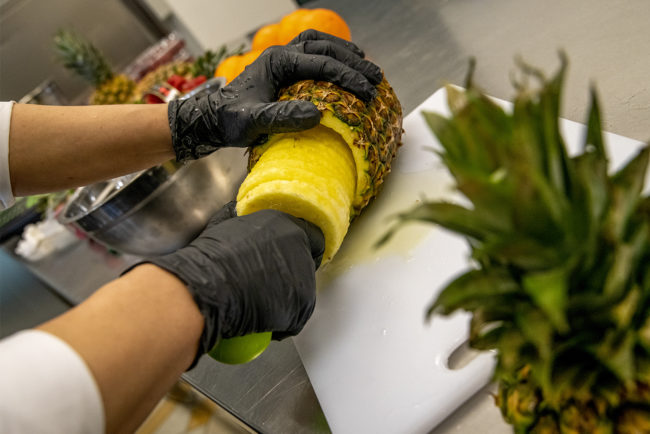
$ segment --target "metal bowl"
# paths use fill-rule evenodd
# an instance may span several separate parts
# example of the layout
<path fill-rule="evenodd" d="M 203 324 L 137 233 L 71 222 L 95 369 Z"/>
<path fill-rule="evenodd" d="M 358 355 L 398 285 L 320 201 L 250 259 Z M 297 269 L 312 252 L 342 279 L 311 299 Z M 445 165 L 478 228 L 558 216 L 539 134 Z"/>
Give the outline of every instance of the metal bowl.
<path fill-rule="evenodd" d="M 144 256 L 165 254 L 185 245 L 197 236 L 212 215 L 226 203 L 234 199 L 238 188 L 246 174 L 246 160 L 243 149 L 227 148 L 218 151 L 205 158 L 185 164 L 171 161 L 144 171 L 80 188 L 73 195 L 59 217 L 61 223 L 74 226 L 101 243 L 121 252 Z"/>

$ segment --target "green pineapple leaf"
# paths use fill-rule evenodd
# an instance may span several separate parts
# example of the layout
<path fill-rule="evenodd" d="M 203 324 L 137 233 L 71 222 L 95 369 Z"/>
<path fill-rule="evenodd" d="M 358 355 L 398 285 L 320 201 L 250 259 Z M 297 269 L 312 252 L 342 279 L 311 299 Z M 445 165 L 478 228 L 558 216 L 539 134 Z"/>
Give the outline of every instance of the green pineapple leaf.
<path fill-rule="evenodd" d="M 635 278 L 634 273 L 637 267 L 641 265 L 640 261 L 642 260 L 644 251 L 647 250 L 648 225 L 641 225 L 637 228 L 636 232 L 628 242 L 621 242 L 613 247 L 613 259 L 607 275 L 605 279 L 603 291 L 605 295 L 615 302 L 624 297 L 629 289 L 629 282 Z"/>
<path fill-rule="evenodd" d="M 594 349 L 594 354 L 602 364 L 606 366 L 619 378 L 625 383 L 629 383 L 634 380 L 635 374 L 635 364 L 634 349 L 635 341 L 634 331 L 630 330 L 609 330 L 598 345 Z"/>
<path fill-rule="evenodd" d="M 190 73 L 194 78 L 202 75 L 208 78 L 214 77 L 216 69 L 220 62 L 226 58 L 233 55 L 242 54 L 244 48 L 243 44 L 233 50 L 229 50 L 225 44 L 219 47 L 216 51 L 208 50 L 204 52 L 201 56 L 196 59 L 190 68 Z"/>
<path fill-rule="evenodd" d="M 561 267 L 546 271 L 526 274 L 522 280 L 522 286 L 525 292 L 531 297 L 533 301 L 545 314 L 555 329 L 561 333 L 566 333 L 569 329 L 566 313 L 568 292 L 568 272 L 566 268 Z"/>
<path fill-rule="evenodd" d="M 85 79 L 95 87 L 98 87 L 115 76 L 109 63 L 100 50 L 87 40 L 72 30 L 66 29 L 59 29 L 54 36 L 54 47 L 58 60 L 62 63 L 64 67 L 76 73 Z"/>
<path fill-rule="evenodd" d="M 583 147 L 583 153 L 587 153 L 592 151 L 592 149 L 601 161 L 606 161 L 608 159 L 601 128 L 601 120 L 599 104 L 597 93 L 595 87 L 592 86 L 590 90 L 590 106 L 587 125 L 587 131 Z"/>
<path fill-rule="evenodd" d="M 646 146 L 631 160 L 611 178 L 611 189 L 610 187 L 611 202 L 606 222 L 606 236 L 613 242 L 624 239 L 627 234 L 629 221 L 631 216 L 641 201 L 640 196 L 643 187 L 650 158 L 650 147 Z"/>
<path fill-rule="evenodd" d="M 483 240 L 488 234 L 500 231 L 503 222 L 497 221 L 487 218 L 483 218 L 472 211 L 459 205 L 450 203 L 425 203 L 415 207 L 410 211 L 406 213 L 396 216 L 401 222 L 410 221 L 420 221 L 438 224 L 444 227 L 464 234 L 469 237 Z M 380 245 L 388 241 L 398 227 L 397 225 L 383 237 L 377 244 Z"/>
<path fill-rule="evenodd" d="M 512 295 L 516 295 L 519 291 L 518 285 L 507 272 L 499 269 L 493 269 L 488 271 L 484 270 L 471 270 L 452 281 L 440 294 L 435 302 L 430 307 L 428 311 L 428 317 L 434 313 L 440 313 L 449 314 L 459 309 L 472 310 L 477 306 L 485 306 L 491 299 L 498 303 L 503 303 L 499 297 Z"/>
<path fill-rule="evenodd" d="M 477 350 L 496 350 L 498 355 L 494 376 L 501 384 L 496 400 L 506 420 L 513 424 L 515 432 L 560 432 L 625 432 L 630 427 L 650 425 L 650 223 L 650 196 L 641 196 L 650 160 L 650 146 L 645 147 L 614 175 L 608 173 L 608 158 L 601 126 L 599 102 L 593 87 L 581 154 L 570 158 L 560 128 L 561 93 L 567 65 L 563 54 L 559 71 L 548 80 L 541 71 L 520 62 L 523 78 L 516 83 L 517 92 L 511 113 L 494 106 L 468 78 L 468 90 L 448 86 L 449 119 L 433 113 L 424 113 L 425 120 L 442 145 L 438 154 L 456 181 L 456 188 L 471 204 L 467 205 L 427 202 L 399 216 L 400 223 L 413 220 L 435 223 L 467 237 L 475 268 L 450 282 L 431 305 L 428 313 L 449 314 L 460 309 L 471 312 L 469 344 Z M 528 81 L 540 85 L 531 90 Z"/>

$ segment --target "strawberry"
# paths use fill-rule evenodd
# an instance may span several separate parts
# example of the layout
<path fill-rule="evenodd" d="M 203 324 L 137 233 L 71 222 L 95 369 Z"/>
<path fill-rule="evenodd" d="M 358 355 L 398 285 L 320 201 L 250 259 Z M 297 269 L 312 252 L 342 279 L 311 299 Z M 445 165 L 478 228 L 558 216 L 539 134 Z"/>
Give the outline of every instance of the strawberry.
<path fill-rule="evenodd" d="M 174 74 L 175 75 L 171 75 L 167 80 L 167 83 L 173 87 L 177 89 L 182 90 L 183 85 L 185 84 L 187 80 L 182 76 Z"/>

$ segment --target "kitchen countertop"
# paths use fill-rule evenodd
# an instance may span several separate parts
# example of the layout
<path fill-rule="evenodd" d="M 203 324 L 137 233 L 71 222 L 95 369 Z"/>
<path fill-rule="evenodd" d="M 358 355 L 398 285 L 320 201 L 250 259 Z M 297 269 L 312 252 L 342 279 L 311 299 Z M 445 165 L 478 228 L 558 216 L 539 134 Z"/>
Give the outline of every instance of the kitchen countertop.
<path fill-rule="evenodd" d="M 477 68 L 474 80 L 490 95 L 508 100 L 513 93 L 510 81 L 514 56 L 521 55 L 525 61 L 552 71 L 559 65 L 557 50 L 564 49 L 569 56 L 570 64 L 563 107 L 563 117 L 580 122 L 584 120 L 588 99 L 588 85 L 594 81 L 600 94 L 605 130 L 643 141 L 650 139 L 650 28 L 647 24 L 650 13 L 650 2 L 639 0 L 612 3 L 606 0 L 547 1 L 525 0 L 416 0 L 408 1 L 378 0 L 371 2 L 344 0 L 318 0 L 310 3 L 308 7 L 325 7 L 337 11 L 350 25 L 354 41 L 364 48 L 368 57 L 381 66 L 400 99 L 406 115 L 446 82 L 462 85 L 470 56 L 477 59 Z M 257 430 L 272 433 L 320 433 L 330 431 L 291 339 L 275 343 L 258 359 L 243 366 L 225 366 L 205 357 L 193 371 L 184 374 L 184 379 Z M 90 249 L 86 242 L 79 242 L 54 257 L 26 266 L 75 304 L 80 302 L 101 285 L 117 276 L 123 268 L 138 258 L 118 257 Z M 512 432 L 501 420 L 489 394 L 495 387 L 488 385 L 432 432 L 436 434 L 480 432 L 491 434 Z M 69 273 L 72 267 L 85 272 Z"/>

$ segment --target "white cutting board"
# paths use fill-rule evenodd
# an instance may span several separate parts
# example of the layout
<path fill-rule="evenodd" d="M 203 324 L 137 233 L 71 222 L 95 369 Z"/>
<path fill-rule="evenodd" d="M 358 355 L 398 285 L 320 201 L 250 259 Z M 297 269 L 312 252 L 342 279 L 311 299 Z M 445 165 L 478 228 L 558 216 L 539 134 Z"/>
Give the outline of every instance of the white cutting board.
<path fill-rule="evenodd" d="M 314 314 L 303 331 L 294 339 L 297 348 L 330 427 L 334 433 L 424 433 L 431 430 L 490 380 L 494 359 L 491 354 L 481 354 L 461 369 L 448 369 L 449 355 L 468 338 L 469 315 L 465 313 L 425 321 L 426 309 L 445 284 L 468 267 L 469 249 L 462 238 L 432 225 L 418 223 L 404 226 L 388 244 L 378 250 L 372 246 L 390 228 L 390 216 L 410 208 L 425 196 L 429 200 L 462 200 L 453 190 L 452 180 L 436 155 L 426 148 L 441 147 L 424 122 L 421 111 L 427 110 L 449 115 L 444 87 L 432 95 L 404 119 L 403 143 L 380 195 L 351 226 L 345 241 L 333 261 L 317 272 L 318 296 Z M 640 142 L 612 134 L 606 134 L 614 168 L 642 146 Z M 583 125 L 563 119 L 564 136 L 570 148 L 577 152 L 584 130 Z"/>

